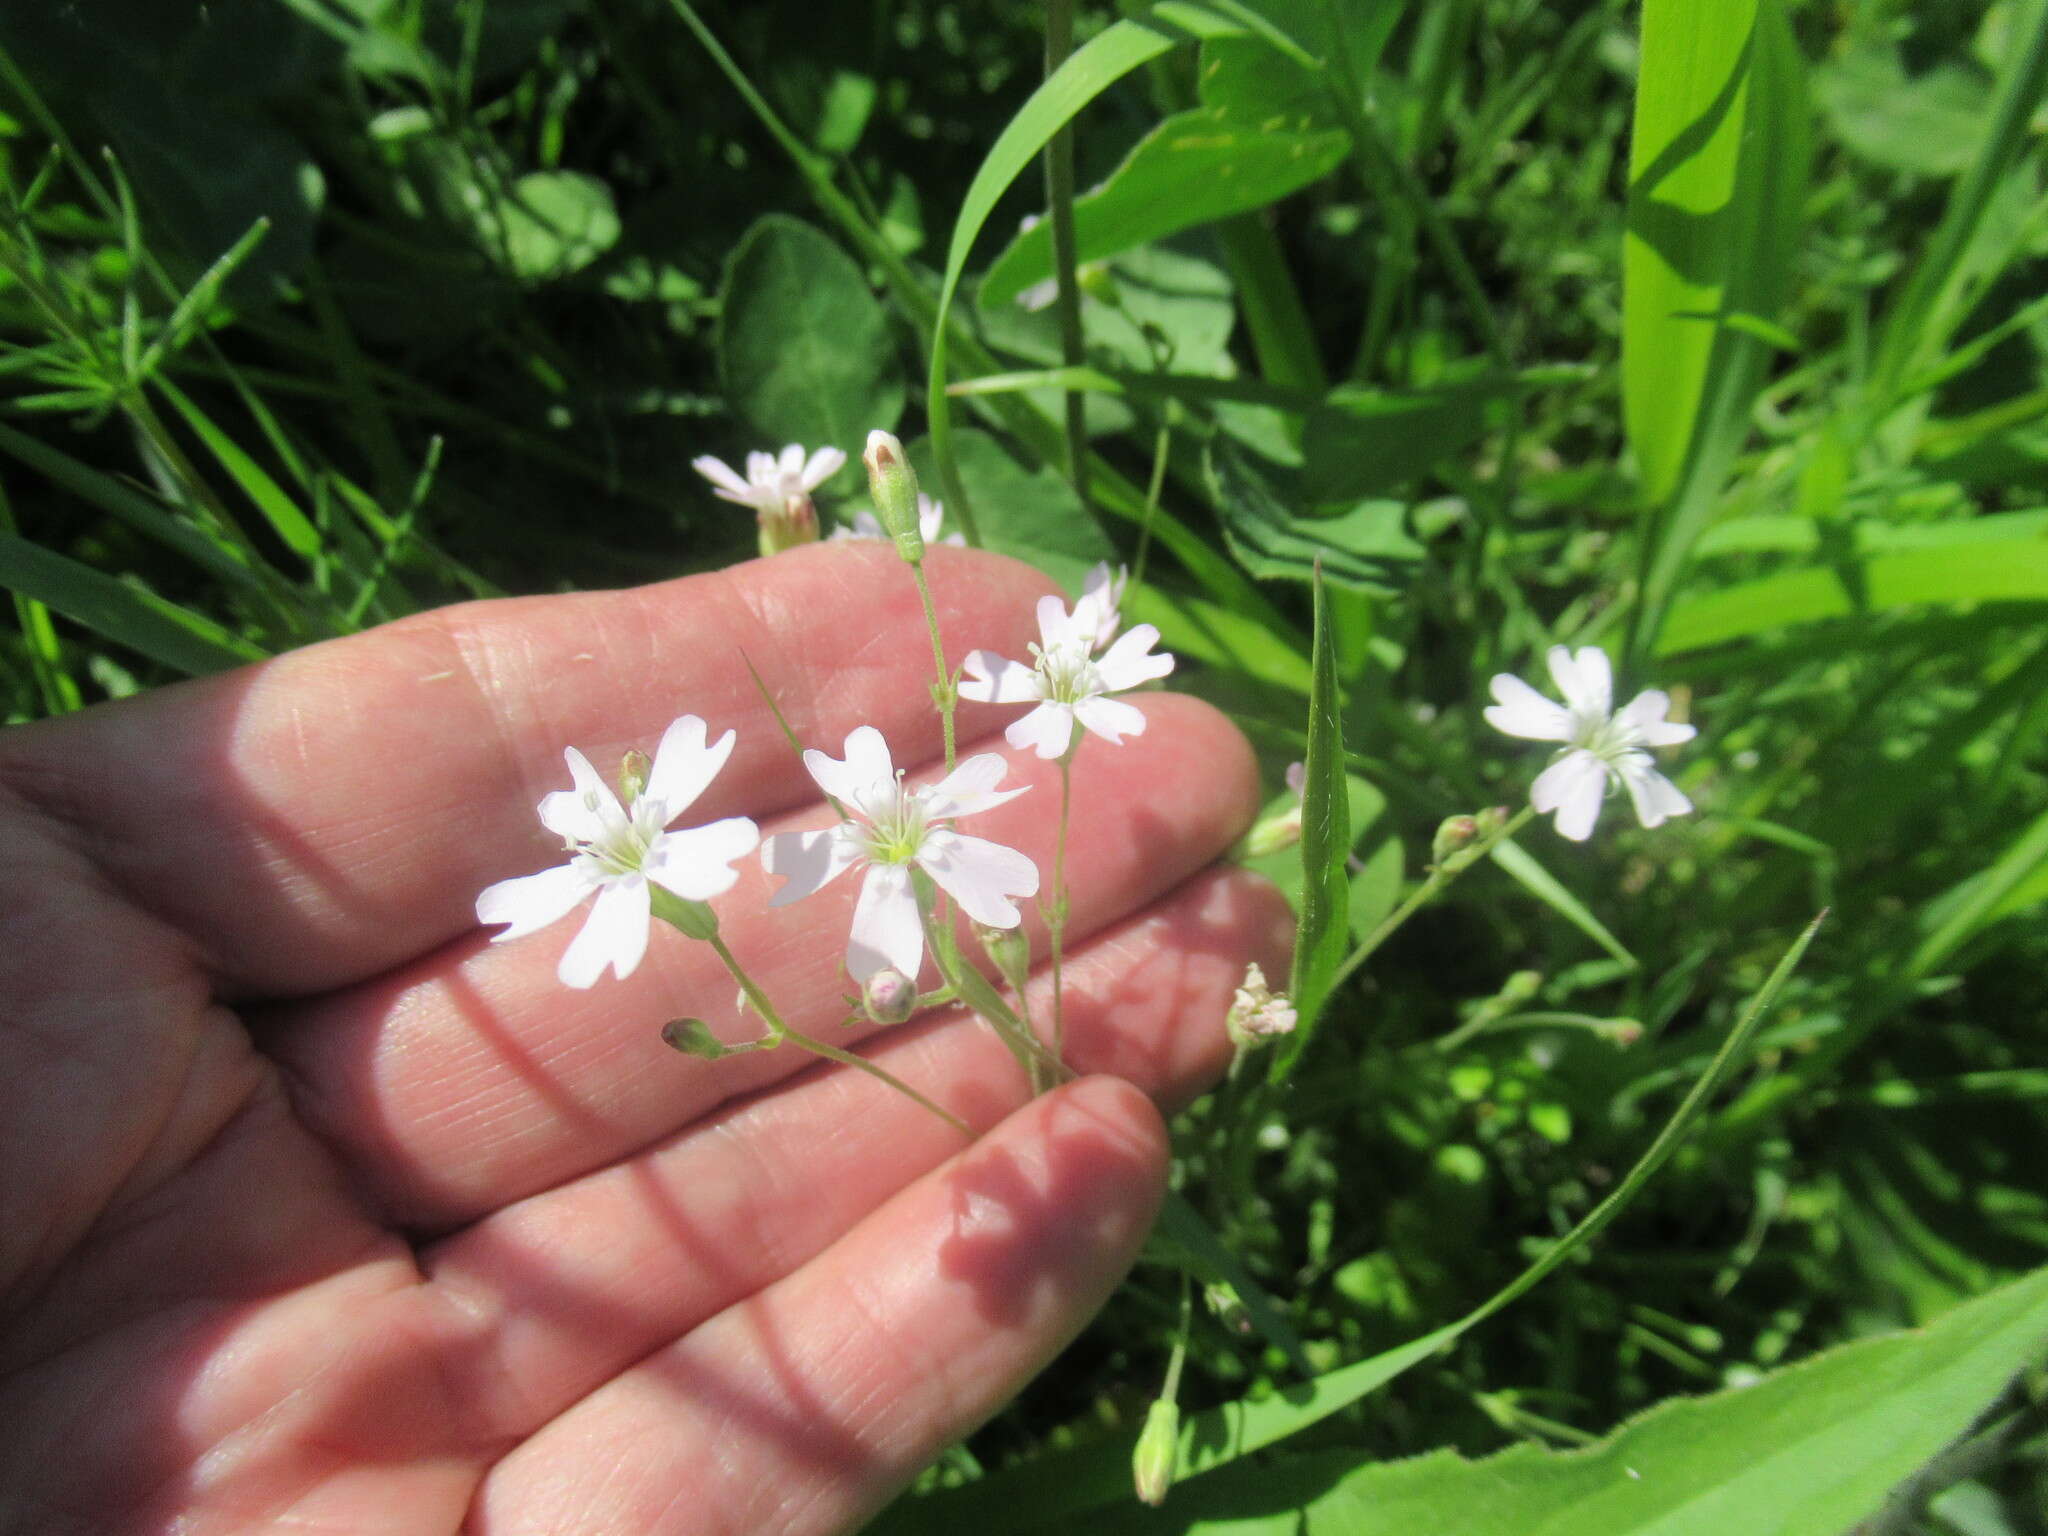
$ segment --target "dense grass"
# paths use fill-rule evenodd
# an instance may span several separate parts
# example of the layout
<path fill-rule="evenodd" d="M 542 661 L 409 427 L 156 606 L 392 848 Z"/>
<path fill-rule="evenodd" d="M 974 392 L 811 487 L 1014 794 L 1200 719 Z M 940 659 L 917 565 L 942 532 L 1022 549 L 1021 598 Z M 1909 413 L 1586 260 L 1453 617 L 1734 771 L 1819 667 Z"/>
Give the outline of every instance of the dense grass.
<path fill-rule="evenodd" d="M 1062 402 L 1043 381 L 955 399 L 955 455 L 986 539 L 1072 580 L 1095 552 L 1145 560 L 1136 608 L 1192 661 L 1185 683 L 1236 712 L 1278 781 L 1307 739 L 1311 563 L 1323 559 L 1358 858 L 1348 920 L 1361 935 L 1422 877 L 1442 817 L 1525 799 L 1535 757 L 1480 722 L 1490 673 L 1532 677 L 1548 643 L 1606 644 L 1633 687 L 1664 686 L 1702 733 L 1668 765 L 1701 813 L 1644 833 L 1615 807 L 1583 848 L 1536 826 L 1421 910 L 1334 996 L 1286 1085 L 1207 1100 L 1180 1127 L 1185 1190 L 1328 1372 L 1462 1316 L 1590 1211 L 1648 1144 L 1806 922 L 1833 911 L 1747 1058 L 1658 1180 L 1541 1289 L 1285 1448 L 1391 1457 L 1601 1434 L 1635 1412 L 1950 1309 L 2048 1261 L 2048 1194 L 2040 1186 L 2048 884 L 2048 250 L 2039 126 L 2048 15 L 2039 3 L 1729 5 L 1718 21 L 1610 0 L 1272 4 L 1257 9 L 1285 33 L 1178 45 L 1114 84 L 1077 119 L 1078 186 L 1104 184 L 1111 244 L 1083 303 L 1092 471 L 1085 507 L 1065 482 Z M 755 533 L 687 471 L 692 456 L 829 436 L 853 452 L 873 424 L 921 438 L 934 300 L 968 184 L 1041 78 L 1041 14 L 1025 4 L 876 6 L 820 29 L 809 5 L 705 7 L 701 37 L 670 0 L 252 0 L 191 10 L 98 0 L 0 15 L 0 506 L 0 569 L 20 623 L 0 638 L 0 709 L 25 721 L 468 595 L 641 581 L 745 558 Z M 1179 1269 L 1162 1250 L 1055 1369 L 934 1476 L 954 1482 L 1135 1426 L 1161 1379 L 1179 1315 Z M 1137 246 L 1116 245 L 1118 166 L 1166 116 L 1199 110 L 1227 162 L 1288 116 L 1314 178 Z M 952 379 L 1057 366 L 1058 316 L 974 298 L 1043 189 L 1035 167 L 998 201 L 949 324 Z M 2048 1531 L 2041 1442 L 2017 1434 L 1913 1530 Z M 1198 1317 L 1181 1400 L 1192 1411 L 1295 1379 L 1284 1353 Z M 865 343 L 804 389 L 774 359 Z M 1686 79 L 1673 32 L 1698 25 L 1721 74 Z M 1170 205 L 1220 180 L 1151 167 Z M 824 505 L 863 504 L 849 470 Z"/>

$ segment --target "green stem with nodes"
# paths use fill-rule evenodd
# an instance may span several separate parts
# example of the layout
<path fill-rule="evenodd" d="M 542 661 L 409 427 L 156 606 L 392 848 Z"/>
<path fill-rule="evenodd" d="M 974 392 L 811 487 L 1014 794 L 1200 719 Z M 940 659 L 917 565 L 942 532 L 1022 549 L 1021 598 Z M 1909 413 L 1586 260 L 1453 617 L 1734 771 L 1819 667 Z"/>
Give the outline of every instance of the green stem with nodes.
<path fill-rule="evenodd" d="M 707 940 L 769 1029 L 768 1046 L 785 1041 L 825 1058 L 863 1072 L 917 1103 L 971 1139 L 975 1133 L 964 1121 L 873 1061 L 798 1031 L 783 1021 L 771 1002 L 738 961 L 720 935 L 714 932 Z"/>
<path fill-rule="evenodd" d="M 1063 989 L 1063 960 L 1064 934 L 1069 906 L 1065 867 L 1070 818 L 1072 762 L 1078 747 L 1080 728 L 1076 724 L 1073 741 L 1059 759 L 1060 783 L 1060 803 L 1053 878 L 1053 899 L 1043 910 L 1047 926 L 1052 987 L 1052 1053 L 1056 1059 L 1064 1060 Z"/>
<path fill-rule="evenodd" d="M 1412 916 L 1457 878 L 1462 872 L 1527 825 L 1536 813 L 1533 807 L 1525 806 L 1496 831 L 1457 851 L 1432 868 L 1423 882 L 1373 930 L 1345 960 L 1332 977 L 1326 995 L 1333 997 L 1346 980 Z"/>
<path fill-rule="evenodd" d="M 957 692 L 945 659 L 935 606 L 922 562 L 910 562 L 920 596 L 931 642 L 936 674 L 932 695 L 941 715 L 944 739 L 944 762 L 949 773 L 955 765 L 956 748 L 955 733 L 955 715 Z"/>

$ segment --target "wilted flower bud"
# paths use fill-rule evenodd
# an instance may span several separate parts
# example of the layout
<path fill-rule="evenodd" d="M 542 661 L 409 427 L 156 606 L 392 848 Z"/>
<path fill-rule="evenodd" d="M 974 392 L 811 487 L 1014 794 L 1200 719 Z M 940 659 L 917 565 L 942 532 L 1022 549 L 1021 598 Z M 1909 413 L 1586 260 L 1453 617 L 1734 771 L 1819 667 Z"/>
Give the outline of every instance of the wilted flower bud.
<path fill-rule="evenodd" d="M 917 996 L 916 985 L 898 971 L 886 967 L 870 975 L 862 990 L 862 1008 L 868 1018 L 878 1025 L 894 1025 L 907 1021 L 915 1011 Z"/>
<path fill-rule="evenodd" d="M 663 1027 L 661 1034 L 663 1041 L 672 1048 L 683 1054 L 709 1060 L 716 1060 L 732 1053 L 731 1049 L 715 1037 L 703 1021 L 695 1018 L 685 1018 L 672 1021 Z"/>
<path fill-rule="evenodd" d="M 1176 1402 L 1160 1398 L 1152 1403 L 1133 1456 L 1132 1468 L 1136 1496 L 1147 1505 L 1156 1506 L 1162 1503 L 1172 1483 L 1176 1464 L 1179 1429 L 1179 1414 Z"/>
<path fill-rule="evenodd" d="M 1433 838 L 1431 857 L 1433 863 L 1441 863 L 1454 853 L 1470 846 L 1480 836 L 1477 817 L 1461 814 L 1446 818 L 1439 826 Z"/>
<path fill-rule="evenodd" d="M 1030 943 L 1022 928 L 998 928 L 976 922 L 973 929 L 981 946 L 1007 984 L 1021 994 L 1028 977 L 1030 962 Z"/>
<path fill-rule="evenodd" d="M 1236 991 L 1225 1021 L 1228 1035 L 1240 1049 L 1247 1049 L 1292 1031 L 1297 1023 L 1297 1012 L 1285 995 L 1271 990 L 1258 963 L 1248 964 L 1243 983 Z"/>
<path fill-rule="evenodd" d="M 924 543 L 919 521 L 918 484 L 898 439 L 892 434 L 878 429 L 870 432 L 863 460 L 869 475 L 870 489 L 878 520 L 894 541 L 901 557 L 914 565 L 923 559 Z"/>

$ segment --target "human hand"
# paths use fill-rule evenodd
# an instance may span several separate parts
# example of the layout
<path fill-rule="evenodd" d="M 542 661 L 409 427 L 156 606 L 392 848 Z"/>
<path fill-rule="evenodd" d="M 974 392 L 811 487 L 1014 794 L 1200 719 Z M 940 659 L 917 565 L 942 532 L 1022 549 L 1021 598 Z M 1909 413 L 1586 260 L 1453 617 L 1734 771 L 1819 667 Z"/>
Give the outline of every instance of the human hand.
<path fill-rule="evenodd" d="M 745 650 L 804 739 L 829 748 L 869 721 L 911 762 L 938 755 L 924 624 L 910 580 L 887 545 L 835 544 L 638 591 L 467 604 L 0 738 L 0 1530 L 45 1535 L 302 1529 L 350 1533 L 832 1532 L 850 1527 L 1009 1397 L 1083 1325 L 1135 1257 L 1158 1200 L 1168 1148 L 1157 1110 L 1196 1093 L 1229 1059 L 1221 1018 L 1247 960 L 1279 970 L 1291 923 L 1269 887 L 1209 864 L 1253 814 L 1257 785 L 1242 738 L 1206 705 L 1142 695 L 1150 729 L 1115 750 L 1085 747 L 1076 766 L 1065 1020 L 1069 1061 L 1092 1076 L 1034 1100 L 1007 1050 L 977 1021 L 946 1010 L 865 1038 L 862 1049 L 984 1132 L 976 1143 L 867 1076 L 782 1048 L 705 1063 L 666 1050 L 658 1026 L 681 1013 L 731 1022 L 733 987 L 707 949 L 664 929 L 631 979 L 572 993 L 553 974 L 575 922 L 499 947 L 474 926 L 477 891 L 560 858 L 532 815 L 574 743 L 606 770 L 685 710 L 739 731 L 736 755 L 691 815 L 752 814 L 766 830 L 821 821 L 814 789 L 746 675 Z M 776 912 L 753 862 L 719 907 L 726 936 L 796 1026 L 847 1045 L 840 971 L 852 883 Z M 999 557 L 937 549 L 929 560 L 950 660 L 977 646 L 1020 654 L 1043 578 Z M 1015 711 L 965 705 L 961 732 L 1040 790 L 983 816 L 975 829 L 1050 862 L 1055 768 L 1003 747 L 997 728 Z"/>

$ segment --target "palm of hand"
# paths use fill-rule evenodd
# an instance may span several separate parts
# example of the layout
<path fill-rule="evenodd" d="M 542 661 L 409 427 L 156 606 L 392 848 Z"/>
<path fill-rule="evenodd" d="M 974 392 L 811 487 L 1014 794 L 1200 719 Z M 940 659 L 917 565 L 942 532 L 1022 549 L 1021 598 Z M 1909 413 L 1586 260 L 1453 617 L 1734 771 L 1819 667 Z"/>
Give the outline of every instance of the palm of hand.
<path fill-rule="evenodd" d="M 481 886 L 550 860 L 530 811 L 570 741 L 615 759 L 685 707 L 740 730 L 739 755 L 694 815 L 755 814 L 766 827 L 817 820 L 804 778 L 745 677 L 744 646 L 804 735 L 826 744 L 870 720 L 912 761 L 935 753 L 916 600 L 887 549 L 837 546 L 642 591 L 460 608 L 0 740 L 0 1362 L 0 1531 L 315 1531 L 838 1531 L 862 1519 L 940 1448 L 994 1410 L 1082 1324 L 1135 1254 L 1157 1198 L 1165 1140 L 1146 1093 L 1171 1101 L 1197 1090 L 1227 1054 L 1217 1020 L 1247 959 L 1273 964 L 1286 922 L 1270 891 L 1203 867 L 1240 830 L 1255 791 L 1241 740 L 1203 706 L 1153 695 L 1150 730 L 1116 753 L 1084 754 L 1076 779 L 1068 1056 L 1096 1077 L 1032 1102 L 1005 1051 L 977 1025 L 945 1013 L 869 1039 L 863 1048 L 988 1133 L 975 1144 L 865 1076 L 780 1050 L 703 1064 L 666 1053 L 656 1028 L 682 1011 L 735 1023 L 714 960 L 669 934 L 630 981 L 570 994 L 551 975 L 566 932 L 488 947 L 468 910 Z M 837 1030 L 846 893 L 771 915 L 757 871 L 720 904 L 731 940 L 800 1028 Z M 949 648 L 1021 649 L 1039 579 L 1008 562 L 944 551 L 932 561 Z M 1046 791 L 989 814 L 982 830 L 1048 861 L 1053 805 Z M 1001 717 L 963 714 L 966 741 Z"/>

